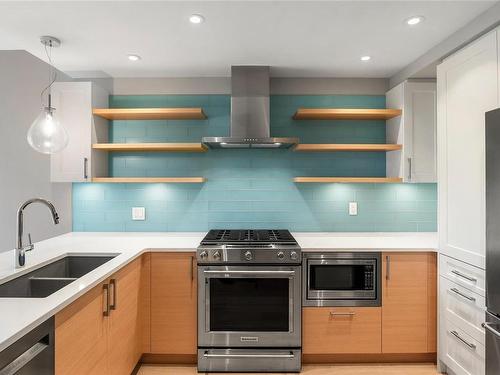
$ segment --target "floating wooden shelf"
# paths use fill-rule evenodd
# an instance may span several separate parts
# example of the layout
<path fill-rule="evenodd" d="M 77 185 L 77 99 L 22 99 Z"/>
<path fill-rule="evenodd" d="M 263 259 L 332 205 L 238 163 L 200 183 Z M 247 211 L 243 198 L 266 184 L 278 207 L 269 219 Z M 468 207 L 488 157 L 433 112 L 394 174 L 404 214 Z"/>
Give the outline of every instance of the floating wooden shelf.
<path fill-rule="evenodd" d="M 382 177 L 295 177 L 294 180 L 295 183 L 397 183 L 402 182 L 402 178 Z"/>
<path fill-rule="evenodd" d="M 309 152 L 325 152 L 348 151 L 388 151 L 401 150 L 403 145 L 397 144 L 298 144 L 294 149 L 294 151 Z"/>
<path fill-rule="evenodd" d="M 207 179 L 203 177 L 100 177 L 98 178 L 92 178 L 92 182 L 101 183 L 204 183 Z"/>
<path fill-rule="evenodd" d="M 109 151 L 133 151 L 156 152 L 206 152 L 208 148 L 204 145 L 200 143 L 99 143 L 91 145 L 93 149 Z"/>
<path fill-rule="evenodd" d="M 164 119 L 169 120 L 206 119 L 207 118 L 202 108 L 111 108 L 97 109 L 97 108 L 93 110 L 93 114 L 109 120 L 160 120 Z"/>
<path fill-rule="evenodd" d="M 387 120 L 401 115 L 403 110 L 397 109 L 358 109 L 324 108 L 299 108 L 296 112 L 293 117 L 296 120 Z"/>

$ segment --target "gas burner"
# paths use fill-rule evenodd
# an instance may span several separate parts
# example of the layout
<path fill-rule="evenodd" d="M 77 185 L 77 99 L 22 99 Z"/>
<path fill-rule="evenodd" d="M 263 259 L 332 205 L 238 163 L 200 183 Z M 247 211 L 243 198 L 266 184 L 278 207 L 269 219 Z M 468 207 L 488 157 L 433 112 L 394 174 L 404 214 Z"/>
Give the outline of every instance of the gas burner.
<path fill-rule="evenodd" d="M 214 230 L 210 230 L 209 232 L 202 241 L 202 244 L 215 244 L 213 243 L 221 244 L 254 242 L 275 243 L 297 243 L 288 230 L 232 230 L 216 229 Z"/>
<path fill-rule="evenodd" d="M 288 230 L 228 230 L 219 229 L 212 230 L 205 236 L 197 250 L 197 259 L 199 264 L 299 264 L 301 263 L 301 251 L 298 244 Z"/>

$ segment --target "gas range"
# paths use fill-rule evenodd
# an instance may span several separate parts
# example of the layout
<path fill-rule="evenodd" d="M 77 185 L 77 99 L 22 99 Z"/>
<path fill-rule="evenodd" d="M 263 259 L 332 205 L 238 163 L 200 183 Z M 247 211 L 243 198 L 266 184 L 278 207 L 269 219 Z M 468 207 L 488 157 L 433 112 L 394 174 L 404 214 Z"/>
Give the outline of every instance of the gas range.
<path fill-rule="evenodd" d="M 301 267 L 302 256 L 300 247 L 288 230 L 211 230 L 202 241 L 197 249 L 198 279 L 198 372 L 298 372 L 301 367 Z"/>
<path fill-rule="evenodd" d="M 294 264 L 300 264 L 302 260 L 301 249 L 297 242 L 293 237 L 288 230 L 224 230 L 217 229 L 209 231 L 197 249 L 197 260 L 198 264 Z"/>

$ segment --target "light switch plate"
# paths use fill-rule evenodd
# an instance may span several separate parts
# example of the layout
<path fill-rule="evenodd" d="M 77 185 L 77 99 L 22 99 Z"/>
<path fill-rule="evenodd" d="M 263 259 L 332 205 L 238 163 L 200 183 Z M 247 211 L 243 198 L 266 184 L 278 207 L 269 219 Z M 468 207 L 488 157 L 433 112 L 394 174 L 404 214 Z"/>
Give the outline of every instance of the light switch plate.
<path fill-rule="evenodd" d="M 358 213 L 358 207 L 357 202 L 349 202 L 349 215 L 354 216 L 356 216 Z"/>
<path fill-rule="evenodd" d="M 145 220 L 145 207 L 132 207 L 132 220 Z"/>

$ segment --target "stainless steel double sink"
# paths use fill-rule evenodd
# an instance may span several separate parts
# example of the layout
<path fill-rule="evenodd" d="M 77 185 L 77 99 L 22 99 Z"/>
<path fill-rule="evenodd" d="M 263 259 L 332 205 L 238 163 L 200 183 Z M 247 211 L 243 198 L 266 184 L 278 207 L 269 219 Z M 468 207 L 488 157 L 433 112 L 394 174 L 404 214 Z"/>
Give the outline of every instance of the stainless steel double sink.
<path fill-rule="evenodd" d="M 112 259 L 118 254 L 110 256 L 90 256 L 68 255 L 51 263 L 0 285 L 0 298 L 45 298 Z"/>

